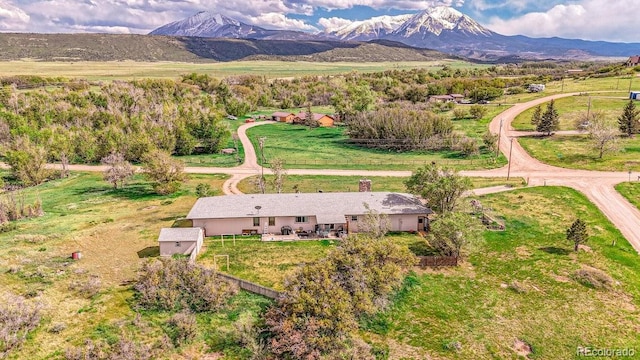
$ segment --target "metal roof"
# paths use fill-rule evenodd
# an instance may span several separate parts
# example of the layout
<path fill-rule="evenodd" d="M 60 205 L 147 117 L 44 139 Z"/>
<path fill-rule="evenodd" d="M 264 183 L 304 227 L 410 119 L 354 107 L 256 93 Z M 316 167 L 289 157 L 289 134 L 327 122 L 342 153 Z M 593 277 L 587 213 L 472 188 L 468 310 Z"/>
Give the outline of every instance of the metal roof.
<path fill-rule="evenodd" d="M 184 241 L 198 241 L 204 235 L 202 228 L 161 228 L 158 240 L 159 242 Z"/>
<path fill-rule="evenodd" d="M 366 213 L 365 202 L 369 208 L 383 214 L 428 214 L 432 211 L 423 205 L 420 201 L 411 194 L 384 192 L 344 192 L 342 193 L 297 193 L 275 194 L 250 194 L 207 197 L 198 199 L 187 216 L 187 219 L 213 219 L 259 217 L 298 216 L 319 216 L 326 219 L 335 219 L 349 215 L 362 215 Z"/>

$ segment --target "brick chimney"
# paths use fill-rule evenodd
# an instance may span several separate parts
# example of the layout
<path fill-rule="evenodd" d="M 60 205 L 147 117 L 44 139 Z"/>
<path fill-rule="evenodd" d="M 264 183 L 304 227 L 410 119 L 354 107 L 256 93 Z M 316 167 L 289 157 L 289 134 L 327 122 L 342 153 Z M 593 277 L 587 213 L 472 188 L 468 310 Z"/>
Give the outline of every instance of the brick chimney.
<path fill-rule="evenodd" d="M 367 179 L 361 179 L 359 182 L 359 192 L 371 192 L 372 190 L 372 184 L 371 180 Z"/>

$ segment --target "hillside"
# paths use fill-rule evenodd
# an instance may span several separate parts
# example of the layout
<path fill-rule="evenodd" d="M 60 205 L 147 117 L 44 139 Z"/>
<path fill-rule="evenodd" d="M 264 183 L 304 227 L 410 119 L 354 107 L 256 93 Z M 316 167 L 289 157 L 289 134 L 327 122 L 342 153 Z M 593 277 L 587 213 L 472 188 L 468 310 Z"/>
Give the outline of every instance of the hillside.
<path fill-rule="evenodd" d="M 5 61 L 25 59 L 33 59 L 47 61 L 115 61 L 128 60 L 152 62 L 159 61 L 182 62 L 197 62 L 251 60 L 298 60 L 323 62 L 342 61 L 364 62 L 379 61 L 424 61 L 444 59 L 451 56 L 432 50 L 415 48 L 392 42 L 365 43 L 361 42 L 285 40 L 227 39 L 214 38 L 102 34 L 44 34 L 0 33 L 0 60 Z"/>

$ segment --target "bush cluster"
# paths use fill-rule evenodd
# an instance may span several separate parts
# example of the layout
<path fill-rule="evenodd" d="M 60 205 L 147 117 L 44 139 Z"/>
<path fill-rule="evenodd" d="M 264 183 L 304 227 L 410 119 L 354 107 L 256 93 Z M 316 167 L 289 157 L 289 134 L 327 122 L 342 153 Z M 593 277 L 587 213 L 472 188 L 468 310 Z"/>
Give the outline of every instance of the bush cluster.
<path fill-rule="evenodd" d="M 31 331 L 39 326 L 41 317 L 41 308 L 40 304 L 28 302 L 24 297 L 6 293 L 0 297 L 0 358 L 5 358 L 13 350 L 21 346 Z"/>
<path fill-rule="evenodd" d="M 296 359 L 317 359 L 326 354 L 340 354 L 346 351 L 360 353 L 362 349 L 357 344 L 352 335 L 358 327 L 358 319 L 366 315 L 370 315 L 382 310 L 388 305 L 390 295 L 401 285 L 406 269 L 416 261 L 408 250 L 387 239 L 373 239 L 362 236 L 348 238 L 319 262 L 301 267 L 293 277 L 287 280 L 284 293 L 276 305 L 266 313 L 266 322 L 272 335 L 268 348 L 277 356 L 284 358 L 290 357 Z"/>
<path fill-rule="evenodd" d="M 231 296 L 236 294 L 238 290 L 235 285 L 223 280 L 216 276 L 215 272 L 200 265 L 191 263 L 186 259 L 159 259 L 145 263 L 140 271 L 139 278 L 135 286 L 138 304 L 143 308 L 150 309 L 176 311 L 186 309 L 196 312 L 219 310 L 224 307 Z"/>

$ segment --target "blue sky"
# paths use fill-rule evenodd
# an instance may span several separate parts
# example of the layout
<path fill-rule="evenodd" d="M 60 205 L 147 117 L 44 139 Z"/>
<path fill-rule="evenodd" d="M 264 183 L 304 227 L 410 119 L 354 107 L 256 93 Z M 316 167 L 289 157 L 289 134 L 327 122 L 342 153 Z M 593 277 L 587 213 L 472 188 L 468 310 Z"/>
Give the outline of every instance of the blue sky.
<path fill-rule="evenodd" d="M 375 16 L 407 14 L 414 13 L 436 5 L 451 6 L 468 15 L 489 29 L 505 35 L 519 34 L 536 37 L 547 37 L 554 36 L 592 40 L 640 42 L 640 34 L 637 30 L 637 3 L 630 0 L 403 0 L 396 1 L 389 0 L 0 0 L 0 32 L 34 32 L 57 33 L 92 32 L 125 33 L 146 33 L 164 24 L 188 17 L 199 11 L 218 12 L 241 21 L 269 28 L 290 29 L 308 31 L 321 31 L 326 26 L 342 24 Z"/>

